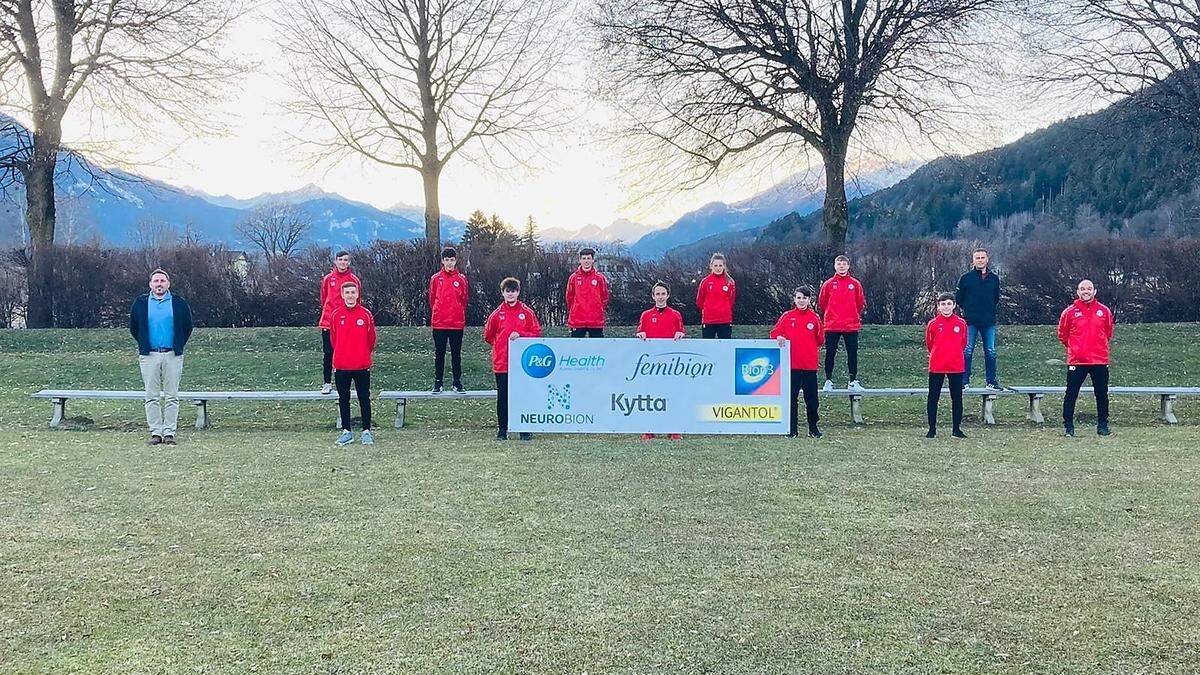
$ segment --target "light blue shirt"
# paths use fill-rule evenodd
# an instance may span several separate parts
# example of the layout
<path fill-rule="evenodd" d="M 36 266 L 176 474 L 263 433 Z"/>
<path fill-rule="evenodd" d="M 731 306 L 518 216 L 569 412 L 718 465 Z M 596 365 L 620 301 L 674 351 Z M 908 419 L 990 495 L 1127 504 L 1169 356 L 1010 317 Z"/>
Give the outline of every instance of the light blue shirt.
<path fill-rule="evenodd" d="M 174 347 L 174 326 L 172 297 L 169 290 L 161 300 L 150 294 L 148 300 L 148 313 L 149 345 L 150 349 L 166 349 Z"/>

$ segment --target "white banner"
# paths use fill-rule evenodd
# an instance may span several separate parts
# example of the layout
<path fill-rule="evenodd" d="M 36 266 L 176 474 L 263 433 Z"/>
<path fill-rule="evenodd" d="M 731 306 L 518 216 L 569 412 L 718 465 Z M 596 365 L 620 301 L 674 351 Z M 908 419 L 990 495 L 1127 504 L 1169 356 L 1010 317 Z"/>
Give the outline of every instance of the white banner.
<path fill-rule="evenodd" d="M 774 340 L 681 340 L 617 338 L 520 338 L 509 343 L 509 431 L 527 432 L 580 433 L 787 434 L 790 427 L 790 363 L 788 347 L 780 348 Z"/>

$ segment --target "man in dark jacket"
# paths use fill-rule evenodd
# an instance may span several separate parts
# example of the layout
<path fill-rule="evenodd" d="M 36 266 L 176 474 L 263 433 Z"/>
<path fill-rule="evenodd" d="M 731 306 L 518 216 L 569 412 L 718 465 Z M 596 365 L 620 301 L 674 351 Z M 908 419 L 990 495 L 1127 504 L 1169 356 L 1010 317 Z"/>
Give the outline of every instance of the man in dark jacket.
<path fill-rule="evenodd" d="M 145 412 L 151 435 L 149 445 L 165 444 L 174 446 L 179 408 L 178 393 L 182 373 L 184 348 L 192 332 L 193 326 L 191 310 L 184 299 L 170 293 L 170 278 L 163 269 L 154 269 L 149 280 L 150 293 L 139 296 L 134 302 L 130 314 L 129 329 L 138 346 L 140 369 L 145 388 Z"/>
<path fill-rule="evenodd" d="M 977 337 L 982 337 L 985 356 L 985 376 L 987 388 L 999 390 L 996 351 L 996 316 L 1000 293 L 1000 278 L 988 268 L 989 262 L 988 252 L 981 247 L 973 251 L 973 268 L 960 278 L 956 292 L 956 304 L 961 308 L 968 327 L 967 345 L 964 352 L 966 369 L 962 387 L 969 386 L 973 353 Z"/>

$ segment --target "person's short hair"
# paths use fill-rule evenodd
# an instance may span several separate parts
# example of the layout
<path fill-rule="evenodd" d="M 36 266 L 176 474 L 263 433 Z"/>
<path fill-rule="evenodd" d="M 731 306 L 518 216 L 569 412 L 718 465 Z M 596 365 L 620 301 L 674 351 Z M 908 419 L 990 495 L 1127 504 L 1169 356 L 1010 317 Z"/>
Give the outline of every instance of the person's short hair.
<path fill-rule="evenodd" d="M 812 287 L 806 285 L 802 285 L 794 289 L 793 295 L 798 294 L 811 299 L 814 295 L 814 291 Z"/>
<path fill-rule="evenodd" d="M 350 257 L 350 252 L 346 250 L 339 250 L 335 255 L 335 259 L 343 257 Z"/>
<path fill-rule="evenodd" d="M 955 298 L 954 294 L 948 292 L 944 292 L 937 295 L 937 300 L 940 304 L 940 302 L 948 300 L 954 302 Z"/>
<path fill-rule="evenodd" d="M 849 258 L 845 255 L 839 255 L 835 257 L 834 262 L 844 261 L 848 263 L 850 262 Z"/>
<path fill-rule="evenodd" d="M 664 281 L 658 280 L 660 281 L 656 281 L 652 288 L 652 292 L 656 288 L 661 287 L 669 293 L 670 293 L 669 287 Z"/>
<path fill-rule="evenodd" d="M 580 249 L 578 255 L 581 257 L 585 255 L 589 255 L 595 257 L 596 252 L 594 248 L 590 247 L 585 247 Z"/>
<path fill-rule="evenodd" d="M 972 255 L 982 252 L 986 254 L 989 254 L 988 250 L 984 247 L 980 246 L 977 247 L 972 250 Z"/>
<path fill-rule="evenodd" d="M 170 280 L 170 276 L 164 269 L 160 268 L 156 268 L 151 272 L 150 277 L 151 279 L 155 276 L 160 274 L 167 278 L 168 282 Z"/>
<path fill-rule="evenodd" d="M 513 277 L 505 277 L 500 284 L 500 289 L 502 292 L 507 291 L 520 291 L 521 285 L 519 280 Z"/>
<path fill-rule="evenodd" d="M 357 289 L 359 285 L 352 281 L 346 281 L 341 285 L 340 289 L 344 289 L 347 287 L 353 287 Z"/>
<path fill-rule="evenodd" d="M 456 250 L 452 247 L 447 246 L 441 250 L 441 259 L 452 258 L 457 258 Z"/>

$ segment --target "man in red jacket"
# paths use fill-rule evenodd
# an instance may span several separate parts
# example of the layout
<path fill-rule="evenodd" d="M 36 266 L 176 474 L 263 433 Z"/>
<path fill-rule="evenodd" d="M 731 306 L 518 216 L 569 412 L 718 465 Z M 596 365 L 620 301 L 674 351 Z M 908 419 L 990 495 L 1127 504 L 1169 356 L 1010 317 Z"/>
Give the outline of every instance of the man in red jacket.
<path fill-rule="evenodd" d="M 938 296 L 937 315 L 926 325 L 925 342 L 929 355 L 929 374 L 927 399 L 928 439 L 936 436 L 938 406 L 942 386 L 948 377 L 952 408 L 952 437 L 967 438 L 961 430 L 963 410 L 962 396 L 965 367 L 965 348 L 967 344 L 967 322 L 954 312 L 956 306 L 954 294 L 943 293 Z"/>
<path fill-rule="evenodd" d="M 495 440 L 507 440 L 509 343 L 519 337 L 541 337 L 541 327 L 533 310 L 519 300 L 520 292 L 520 281 L 512 277 L 503 279 L 500 286 L 503 302 L 489 315 L 484 328 L 484 340 L 492 346 L 492 359 L 497 391 L 496 409 L 498 430 Z M 522 432 L 519 440 L 526 441 L 531 440 L 532 434 Z"/>
<path fill-rule="evenodd" d="M 579 268 L 571 274 L 567 282 L 566 299 L 568 314 L 568 326 L 571 330 L 571 337 L 603 337 L 603 328 L 605 324 L 605 313 L 610 297 L 608 281 L 605 276 L 594 268 L 595 252 L 593 248 L 587 247 L 579 251 Z"/>
<path fill-rule="evenodd" d="M 733 308 L 736 298 L 736 286 L 732 277 L 728 274 L 726 257 L 721 253 L 714 253 L 710 258 L 710 274 L 698 283 L 696 304 L 701 313 L 702 339 L 732 339 Z"/>
<path fill-rule="evenodd" d="M 469 297 L 467 277 L 456 269 L 456 250 L 446 246 L 441 253 L 442 269 L 431 277 L 429 289 L 430 321 L 435 348 L 434 381 L 432 392 L 436 394 L 442 392 L 446 350 L 448 345 L 451 353 L 452 386 L 455 393 L 464 393 L 462 382 L 461 354 L 462 342 L 465 326 L 465 315 Z"/>
<path fill-rule="evenodd" d="M 677 341 L 685 337 L 686 333 L 681 313 L 667 305 L 670 295 L 669 289 L 663 281 L 657 281 L 653 288 L 652 295 L 655 306 L 642 313 L 635 337 L 641 340 L 652 339 L 671 339 Z M 655 438 L 655 434 L 649 433 L 643 433 L 642 440 L 650 440 Z M 672 440 L 678 440 L 682 438 L 681 434 L 673 433 L 668 436 Z"/>
<path fill-rule="evenodd" d="M 359 296 L 363 295 L 359 278 L 350 269 L 351 258 L 348 251 L 342 250 L 335 255 L 334 268 L 322 279 L 320 293 L 321 312 L 319 324 L 322 334 L 323 358 L 323 379 L 322 394 L 328 394 L 332 391 L 333 349 L 330 337 L 332 314 L 343 305 L 341 290 L 344 283 L 351 282 L 358 287 Z"/>
<path fill-rule="evenodd" d="M 1110 343 L 1114 332 L 1114 320 L 1111 310 L 1095 299 L 1096 292 L 1092 281 L 1085 279 L 1078 284 L 1076 301 L 1065 309 L 1059 317 L 1058 336 L 1067 351 L 1067 383 L 1063 406 L 1064 436 L 1074 437 L 1074 410 L 1081 387 L 1090 374 L 1096 399 L 1097 415 L 1097 433 L 1102 436 L 1110 436 L 1109 421 L 1109 400 L 1108 396 Z"/>
<path fill-rule="evenodd" d="M 342 433 L 335 442 L 339 447 L 354 442 L 350 409 L 350 386 L 354 385 L 361 413 L 363 430 L 361 441 L 363 445 L 372 445 L 370 387 L 370 370 L 372 363 L 372 353 L 377 339 L 376 328 L 372 313 L 359 302 L 359 289 L 356 283 L 347 280 L 341 288 L 343 303 L 333 314 L 331 320 L 330 337 L 333 347 L 333 365 L 336 370 L 336 383 L 341 421 Z"/>
<path fill-rule="evenodd" d="M 786 343 L 790 343 L 791 390 L 791 423 L 789 436 L 798 437 L 798 394 L 803 389 L 809 437 L 820 438 L 822 434 L 817 426 L 819 421 L 817 383 L 818 351 L 824 336 L 822 321 L 811 306 L 814 293 L 810 287 L 802 286 L 794 290 L 794 307 L 780 317 L 770 335 L 781 347 Z"/>
<path fill-rule="evenodd" d="M 844 255 L 838 255 L 834 261 L 835 274 L 822 285 L 818 299 L 818 304 L 825 321 L 825 349 L 824 372 L 826 379 L 823 390 L 829 391 L 834 388 L 832 377 L 839 339 L 844 342 L 846 348 L 849 377 L 848 389 L 861 390 L 858 374 L 858 338 L 862 323 L 861 315 L 866 306 L 865 296 L 861 282 L 849 274 L 850 260 Z"/>

